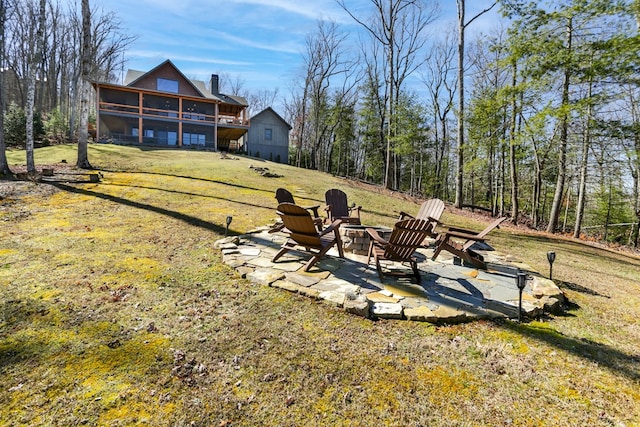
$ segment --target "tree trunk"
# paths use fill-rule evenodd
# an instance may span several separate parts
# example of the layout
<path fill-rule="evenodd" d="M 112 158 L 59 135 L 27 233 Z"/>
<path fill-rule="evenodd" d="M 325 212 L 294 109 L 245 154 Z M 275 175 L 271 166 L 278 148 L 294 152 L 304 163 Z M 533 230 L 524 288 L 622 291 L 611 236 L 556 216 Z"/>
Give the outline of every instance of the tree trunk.
<path fill-rule="evenodd" d="M 88 127 L 89 105 L 89 81 L 91 73 L 91 21 L 89 0 L 82 0 L 82 53 L 81 76 L 79 82 L 79 86 L 81 101 L 78 140 L 78 149 L 77 166 L 80 168 L 89 169 L 92 167 L 88 159 Z"/>
<path fill-rule="evenodd" d="M 46 0 L 40 0 L 39 7 L 37 28 L 36 37 L 36 47 L 35 52 L 32 57 L 29 66 L 27 97 L 26 126 L 26 150 L 27 172 L 33 176 L 36 172 L 34 157 L 34 131 L 33 127 L 34 115 L 36 81 L 38 68 L 41 64 L 42 60 L 42 52 L 44 41 L 43 35 L 45 22 Z"/>
<path fill-rule="evenodd" d="M 457 145 L 457 160 L 456 183 L 456 191 L 454 204 L 456 208 L 461 208 L 463 204 L 463 182 L 464 160 L 464 146 L 465 142 L 464 137 L 464 58 L 465 0 L 457 0 L 458 12 L 458 104 Z"/>
<path fill-rule="evenodd" d="M 576 208 L 576 219 L 573 236 L 575 238 L 579 238 L 580 236 L 586 201 L 586 185 L 588 170 L 588 155 L 590 143 L 590 122 L 591 106 L 589 105 L 587 117 L 587 122 L 583 142 L 580 166 L 579 189 L 578 200 Z"/>
<path fill-rule="evenodd" d="M 6 109 L 6 92 L 4 76 L 4 72 L 0 72 L 0 177 L 13 175 L 9 167 L 6 155 L 6 149 L 4 127 L 4 113 Z M 0 69 L 5 70 L 5 33 L 6 11 L 6 4 L 5 0 L 0 0 Z"/>
<path fill-rule="evenodd" d="M 518 182 L 516 158 L 516 138 L 517 108 L 516 94 L 515 92 L 517 80 L 517 64 L 514 63 L 512 73 L 512 88 L 514 92 L 512 95 L 512 115 L 510 127 L 509 161 L 510 167 L 511 193 L 511 215 L 513 224 L 517 224 L 519 207 L 518 200 Z"/>
<path fill-rule="evenodd" d="M 558 173 L 555 191 L 551 209 L 549 223 L 546 231 L 552 233 L 556 230 L 560 213 L 566 177 L 566 163 L 568 139 L 569 116 L 566 110 L 569 105 L 569 94 L 571 71 L 567 63 L 564 74 L 562 100 L 561 124 L 560 143 L 558 157 Z M 572 47 L 572 22 L 570 18 L 567 27 L 567 51 L 571 53 Z"/>

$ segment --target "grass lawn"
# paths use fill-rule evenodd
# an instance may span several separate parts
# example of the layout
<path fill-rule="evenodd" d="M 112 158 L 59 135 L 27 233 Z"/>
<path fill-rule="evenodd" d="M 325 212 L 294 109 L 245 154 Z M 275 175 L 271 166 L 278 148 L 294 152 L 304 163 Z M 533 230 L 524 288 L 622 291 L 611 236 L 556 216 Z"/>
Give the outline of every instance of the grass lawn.
<path fill-rule="evenodd" d="M 560 237 L 506 226 L 490 234 L 492 244 L 500 251 L 516 253 L 540 271 L 547 272 L 546 251 L 557 251 L 554 276 L 572 304 L 565 316 L 551 316 L 521 324 L 509 321 L 481 321 L 454 326 L 402 321 L 367 320 L 306 297 L 246 281 L 224 263 L 213 244 L 225 234 L 225 217 L 233 216 L 229 233 L 240 234 L 275 221 L 275 188 L 288 187 L 300 205 L 324 204 L 324 191 L 341 187 L 353 202 L 363 206 L 363 223 L 392 225 L 399 211 L 416 212 L 420 205 L 406 197 L 325 174 L 243 157 L 222 159 L 218 153 L 146 149 L 90 144 L 89 161 L 104 175 L 99 183 L 60 182 L 53 184 L 0 181 L 0 425 L 309 426 L 640 426 L 640 257 Z M 55 146 L 36 150 L 37 165 L 75 163 L 75 146 Z M 482 229 L 488 220 L 446 208 L 443 222 Z M 24 152 L 8 152 L 10 165 L 24 165 Z M 276 178 L 259 175 L 254 167 L 267 167 Z"/>

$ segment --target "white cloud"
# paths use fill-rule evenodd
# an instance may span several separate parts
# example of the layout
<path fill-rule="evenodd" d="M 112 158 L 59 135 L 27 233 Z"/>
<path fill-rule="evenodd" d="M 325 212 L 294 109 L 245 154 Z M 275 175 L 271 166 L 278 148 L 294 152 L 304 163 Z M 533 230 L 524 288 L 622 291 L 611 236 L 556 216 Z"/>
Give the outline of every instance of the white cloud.
<path fill-rule="evenodd" d="M 338 6 L 336 2 L 329 2 L 325 0 L 228 0 L 227 3 L 232 4 L 243 4 L 256 6 L 260 6 L 278 9 L 304 17 L 313 20 L 324 19 L 333 20 L 337 22 L 351 22 L 351 18 Z"/>
<path fill-rule="evenodd" d="M 140 50 L 131 50 L 127 52 L 131 59 L 141 59 L 164 58 L 163 60 L 169 59 L 173 62 L 194 62 L 198 63 L 211 64 L 235 66 L 254 66 L 254 63 L 243 61 L 237 61 L 225 59 L 213 58 L 206 55 L 198 56 L 200 55 L 185 55 L 177 54 L 173 51 L 168 52 L 164 51 Z"/>

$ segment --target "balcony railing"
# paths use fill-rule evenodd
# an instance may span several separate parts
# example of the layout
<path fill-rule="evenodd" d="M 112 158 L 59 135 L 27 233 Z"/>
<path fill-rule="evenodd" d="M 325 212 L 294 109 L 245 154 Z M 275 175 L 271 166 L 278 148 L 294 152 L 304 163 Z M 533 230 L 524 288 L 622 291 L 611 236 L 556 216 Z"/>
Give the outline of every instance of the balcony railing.
<path fill-rule="evenodd" d="M 196 123 L 201 122 L 215 123 L 216 119 L 214 115 L 188 111 L 180 112 L 176 110 L 170 110 L 147 107 L 142 107 L 142 113 L 145 117 L 170 118 L 187 122 L 192 122 Z M 114 112 L 138 115 L 141 107 L 128 105 L 105 102 L 100 102 L 99 107 L 100 111 L 109 112 Z M 219 115 L 217 123 L 221 125 L 241 126 L 245 127 L 249 127 L 249 120 L 244 120 L 235 116 Z"/>

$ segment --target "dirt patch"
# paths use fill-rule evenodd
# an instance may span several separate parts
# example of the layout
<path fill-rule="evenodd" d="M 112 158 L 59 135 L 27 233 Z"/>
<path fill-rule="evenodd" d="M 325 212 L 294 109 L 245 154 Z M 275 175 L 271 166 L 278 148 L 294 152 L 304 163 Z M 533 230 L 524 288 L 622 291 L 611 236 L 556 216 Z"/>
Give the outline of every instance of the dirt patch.
<path fill-rule="evenodd" d="M 76 182 L 86 182 L 88 171 L 82 170 L 66 163 L 58 163 L 54 164 L 49 164 L 39 165 L 35 175 L 31 176 L 27 176 L 27 169 L 26 165 L 11 166 L 14 176 L 10 179 L 0 180 L 0 200 L 4 203 L 18 200 L 26 196 L 50 196 L 60 190 L 50 183 L 62 181 L 71 183 Z"/>

